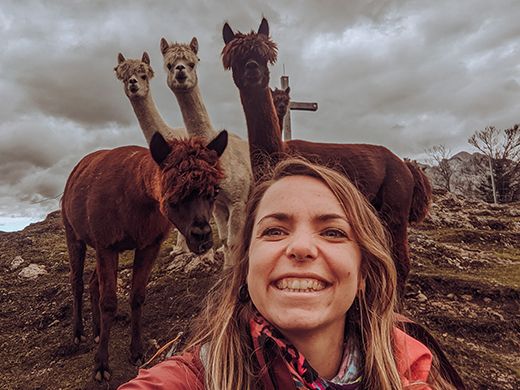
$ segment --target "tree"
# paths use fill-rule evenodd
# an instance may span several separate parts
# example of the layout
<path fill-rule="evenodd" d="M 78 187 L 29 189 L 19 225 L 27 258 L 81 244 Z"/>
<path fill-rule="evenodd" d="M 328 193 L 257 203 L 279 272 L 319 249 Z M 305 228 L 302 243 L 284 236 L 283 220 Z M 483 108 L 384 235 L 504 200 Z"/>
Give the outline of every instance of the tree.
<path fill-rule="evenodd" d="M 452 167 L 449 162 L 451 154 L 451 150 L 444 145 L 436 145 L 424 151 L 429 155 L 431 163 L 436 165 L 439 174 L 442 180 L 442 187 L 449 192 L 451 192 L 451 188 L 450 181 L 452 176 L 454 172 Z"/>
<path fill-rule="evenodd" d="M 520 196 L 520 125 L 516 124 L 512 127 L 504 130 L 500 130 L 493 126 L 488 126 L 484 130 L 476 131 L 468 140 L 469 143 L 487 156 L 489 163 L 489 178 L 490 186 L 486 182 L 482 188 L 490 187 L 491 190 L 494 203 L 505 203 L 517 200 Z"/>

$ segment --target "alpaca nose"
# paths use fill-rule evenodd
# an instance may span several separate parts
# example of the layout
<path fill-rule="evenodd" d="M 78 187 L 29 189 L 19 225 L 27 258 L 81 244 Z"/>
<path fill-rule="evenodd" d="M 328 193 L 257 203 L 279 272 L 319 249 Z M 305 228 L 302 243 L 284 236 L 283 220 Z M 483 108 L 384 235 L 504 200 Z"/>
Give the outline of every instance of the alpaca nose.
<path fill-rule="evenodd" d="M 205 242 L 210 240 L 211 238 L 211 229 L 210 225 L 206 223 L 206 224 L 197 225 L 192 227 L 190 231 L 190 234 L 195 240 Z"/>
<path fill-rule="evenodd" d="M 185 69 L 185 66 L 181 64 L 178 65 L 174 68 L 179 71 L 181 71 Z"/>
<path fill-rule="evenodd" d="M 246 64 L 246 69 L 250 70 L 254 70 L 258 68 L 259 67 L 257 62 L 253 60 L 249 60 Z"/>
<path fill-rule="evenodd" d="M 137 83 L 137 79 L 131 78 L 129 81 L 130 84 L 136 84 Z"/>

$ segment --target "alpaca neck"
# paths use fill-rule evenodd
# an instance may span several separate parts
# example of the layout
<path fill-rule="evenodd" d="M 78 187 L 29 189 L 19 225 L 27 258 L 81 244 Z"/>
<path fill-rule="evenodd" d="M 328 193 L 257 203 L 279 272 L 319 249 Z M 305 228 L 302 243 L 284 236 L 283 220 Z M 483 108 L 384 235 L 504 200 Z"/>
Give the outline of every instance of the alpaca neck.
<path fill-rule="evenodd" d="M 140 187 L 144 192 L 149 199 L 155 203 L 160 203 L 161 198 L 160 181 L 161 183 L 160 174 L 161 174 L 159 166 L 154 162 L 150 154 L 147 152 L 138 167 L 139 173 L 138 177 L 141 179 L 141 183 Z"/>
<path fill-rule="evenodd" d="M 254 167 L 260 167 L 262 158 L 255 157 L 266 155 L 275 160 L 284 150 L 284 145 L 281 138 L 281 131 L 277 115 L 269 88 L 258 89 L 240 89 L 240 95 L 242 104 L 246 119 L 250 152 L 251 161 L 255 175 L 260 172 Z"/>
<path fill-rule="evenodd" d="M 203 101 L 199 87 L 197 85 L 188 91 L 173 91 L 176 97 L 181 111 L 186 129 L 190 136 L 200 136 L 208 138 L 213 137 L 216 133 L 211 124 L 210 118 Z"/>
<path fill-rule="evenodd" d="M 149 145 L 152 137 L 155 132 L 160 132 L 162 136 L 168 139 L 171 132 L 168 126 L 157 109 L 156 105 L 152 96 L 149 93 L 146 97 L 140 98 L 130 99 L 133 108 L 147 142 Z"/>
<path fill-rule="evenodd" d="M 283 140 L 283 136 L 284 122 L 284 117 L 286 116 L 281 116 L 279 119 L 279 133 L 278 133 L 281 140 Z"/>

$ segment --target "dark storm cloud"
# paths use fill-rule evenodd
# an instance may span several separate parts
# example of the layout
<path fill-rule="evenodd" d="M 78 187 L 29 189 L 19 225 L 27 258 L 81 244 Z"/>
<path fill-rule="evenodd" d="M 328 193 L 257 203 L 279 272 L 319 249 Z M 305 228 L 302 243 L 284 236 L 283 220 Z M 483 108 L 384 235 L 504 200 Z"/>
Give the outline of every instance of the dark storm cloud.
<path fill-rule="evenodd" d="M 279 61 L 271 69 L 271 85 L 277 86 L 284 67 L 290 77 L 291 95 L 294 100 L 319 102 L 318 112 L 292 112 L 294 137 L 326 142 L 365 142 L 385 145 L 401 156 L 421 157 L 425 148 L 442 143 L 455 150 L 470 149 L 466 140 L 474 131 L 492 124 L 502 128 L 518 122 L 517 108 L 520 92 L 520 47 L 517 38 L 520 34 L 520 3 L 512 0 L 487 1 L 481 0 L 422 2 L 397 0 L 307 1 L 160 1 L 4 1 L 0 10 L 0 70 L 0 216 L 41 216 L 55 208 L 69 172 L 81 157 L 93 150 L 127 144 L 144 144 L 144 140 L 129 102 L 113 72 L 120 51 L 128 58 L 140 58 L 144 50 L 149 53 L 155 74 L 150 86 L 159 110 L 171 126 L 183 126 L 177 102 L 167 86 L 159 45 L 162 36 L 171 41 L 189 42 L 194 35 L 199 40 L 199 84 L 215 128 L 226 128 L 242 136 L 247 134 L 239 96 L 230 74 L 222 69 L 220 54 L 223 45 L 221 31 L 225 20 L 235 29 L 245 32 L 257 29 L 262 16 L 268 17 L 272 36 L 279 46 Z"/>

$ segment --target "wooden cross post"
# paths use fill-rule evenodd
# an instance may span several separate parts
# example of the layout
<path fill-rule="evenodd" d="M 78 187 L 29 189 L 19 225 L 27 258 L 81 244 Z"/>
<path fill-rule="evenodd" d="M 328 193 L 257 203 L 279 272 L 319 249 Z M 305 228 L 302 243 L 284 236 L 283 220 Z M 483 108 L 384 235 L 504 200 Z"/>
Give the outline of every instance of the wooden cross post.
<path fill-rule="evenodd" d="M 290 112 L 291 110 L 312 111 L 317 111 L 318 107 L 318 103 L 314 102 L 298 102 L 290 101 L 289 109 L 286 114 L 284 118 L 283 129 L 283 137 L 284 141 L 291 140 L 291 121 Z M 281 76 L 281 89 L 284 90 L 289 86 L 289 76 Z"/>

